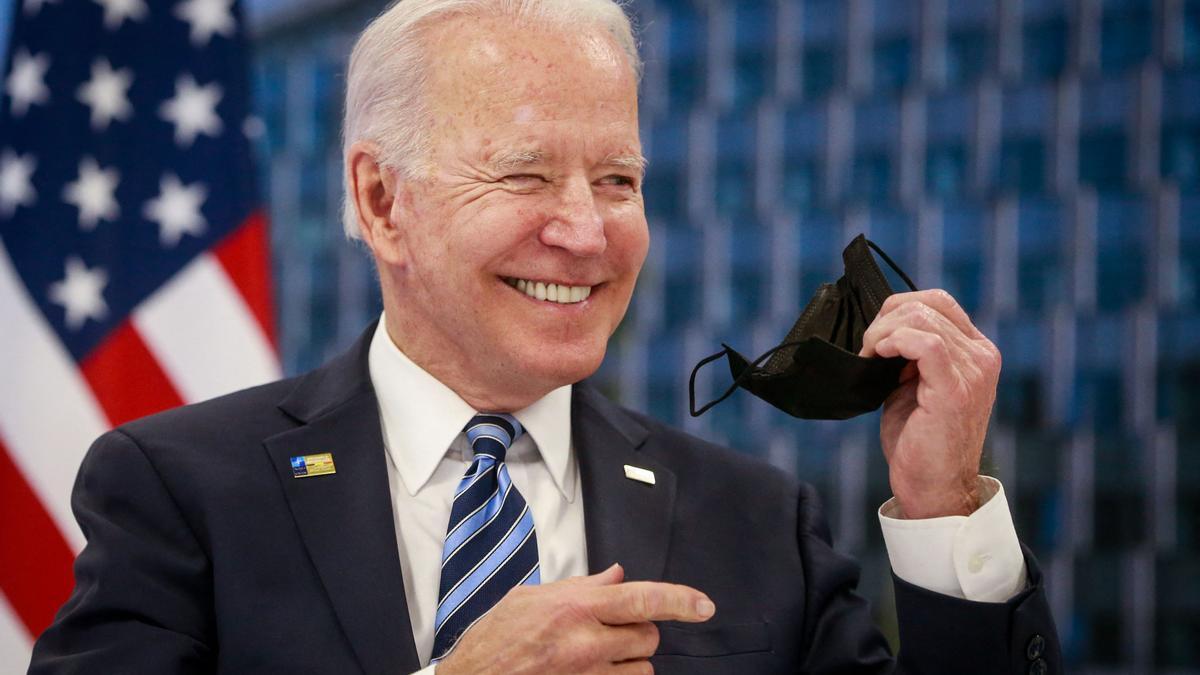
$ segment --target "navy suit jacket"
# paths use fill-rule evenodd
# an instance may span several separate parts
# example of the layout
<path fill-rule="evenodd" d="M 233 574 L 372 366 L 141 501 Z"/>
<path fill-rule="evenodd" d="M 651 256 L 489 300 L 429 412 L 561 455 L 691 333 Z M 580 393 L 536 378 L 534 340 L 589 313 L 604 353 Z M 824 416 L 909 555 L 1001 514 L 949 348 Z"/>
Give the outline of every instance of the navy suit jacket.
<path fill-rule="evenodd" d="M 406 673 L 419 668 L 402 581 L 377 403 L 366 366 L 370 329 L 349 352 L 312 373 L 135 421 L 102 436 L 89 451 L 77 479 L 72 506 L 88 542 L 75 564 L 75 592 L 36 644 L 30 673 Z M 834 551 L 814 489 L 769 467 L 615 405 L 583 383 L 573 395 L 573 440 L 582 479 L 589 569 L 594 573 L 620 561 L 628 579 L 663 580 L 695 586 L 714 599 L 718 614 L 706 625 L 661 624 L 661 644 L 653 663 L 659 673 L 1026 673 L 1034 657 L 1049 661 L 1049 672 L 1061 672 L 1058 643 L 1036 563 L 1028 558 L 1031 588 L 1005 604 L 974 603 L 942 596 L 895 580 L 902 648 L 896 661 L 872 621 L 867 602 L 855 593 L 858 565 Z M 290 457 L 329 452 L 337 473 L 295 480 Z M 624 464 L 649 468 L 658 478 L 654 486 L 625 479 Z"/>

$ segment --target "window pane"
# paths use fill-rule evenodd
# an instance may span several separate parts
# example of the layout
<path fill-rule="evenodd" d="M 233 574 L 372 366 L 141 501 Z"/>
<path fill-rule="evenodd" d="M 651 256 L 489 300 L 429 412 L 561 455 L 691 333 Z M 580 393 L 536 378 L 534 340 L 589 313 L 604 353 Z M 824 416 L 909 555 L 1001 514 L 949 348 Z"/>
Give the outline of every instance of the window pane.
<path fill-rule="evenodd" d="M 1060 208 L 1047 203 L 1038 204 L 1020 207 L 1018 227 L 1018 285 L 1019 307 L 1036 311 L 1046 310 L 1062 299 L 1068 297 L 1065 292 L 1065 262 L 1062 258 L 1064 230 Z"/>
<path fill-rule="evenodd" d="M 269 146 L 274 152 L 282 149 L 287 141 L 287 123 L 286 112 L 287 106 L 286 69 L 282 64 L 271 62 L 256 70 L 255 94 L 260 116 L 266 127 L 266 138 Z"/>
<path fill-rule="evenodd" d="M 302 162 L 300 170 L 301 204 L 303 215 L 316 219 L 322 219 L 326 213 L 328 190 L 326 179 L 329 167 L 319 155 Z M 331 287 L 336 287 L 335 281 Z"/>
<path fill-rule="evenodd" d="M 799 211 L 806 211 L 815 207 L 819 199 L 820 191 L 819 163 L 814 160 L 799 158 L 789 158 L 785 163 L 781 189 L 783 201 L 787 205 Z"/>
<path fill-rule="evenodd" d="M 1000 145 L 998 186 L 1003 190 L 1020 194 L 1039 194 L 1043 192 L 1046 180 L 1045 158 L 1046 144 L 1042 138 L 1037 137 L 1005 138 Z"/>
<path fill-rule="evenodd" d="M 698 231 L 690 229 L 678 228 L 660 232 L 655 244 L 664 246 L 664 293 L 662 313 L 665 326 L 669 329 L 676 329 L 696 320 L 700 311 L 701 290 L 700 275 L 703 265 Z"/>
<path fill-rule="evenodd" d="M 681 177 L 681 170 L 671 166 L 652 162 L 648 171 L 642 187 L 647 215 L 672 219 L 684 214 L 686 199 L 686 188 Z"/>
<path fill-rule="evenodd" d="M 892 170 L 887 153 L 882 151 L 865 151 L 855 157 L 853 172 L 853 192 L 852 197 L 875 203 L 885 202 L 890 196 Z"/>
<path fill-rule="evenodd" d="M 1200 64 L 1200 0 L 1188 0 L 1185 10 L 1182 30 L 1183 36 L 1183 62 L 1190 65 Z"/>
<path fill-rule="evenodd" d="M 839 81 L 840 63 L 838 56 L 838 51 L 831 47 L 814 47 L 806 50 L 803 55 L 803 93 L 805 98 L 820 98 L 826 96 Z"/>
<path fill-rule="evenodd" d="M 1191 188 L 1200 187 L 1200 126 L 1177 126 L 1175 127 L 1165 127 L 1162 132 L 1162 141 L 1161 170 L 1164 178 L 1172 178 L 1180 187 Z"/>
<path fill-rule="evenodd" d="M 723 216 L 733 219 L 735 223 L 753 217 L 753 208 L 754 174 L 750 164 L 728 162 L 717 169 L 715 199 L 717 212 Z"/>
<path fill-rule="evenodd" d="M 1089 665 L 1117 666 L 1121 663 L 1123 647 L 1121 628 L 1123 613 L 1118 604 L 1122 589 L 1121 558 L 1115 554 L 1079 556 L 1075 563 L 1075 586 L 1082 589 L 1105 589 L 1107 592 L 1088 592 L 1076 593 L 1074 597 L 1075 632 L 1082 655 Z"/>
<path fill-rule="evenodd" d="M 732 7 L 735 11 L 735 58 L 734 105 L 740 107 L 750 105 L 768 92 L 774 76 L 775 17 L 770 5 L 763 3 L 738 3 Z"/>
<path fill-rule="evenodd" d="M 1150 7 L 1144 6 L 1117 12 L 1106 12 L 1102 21 L 1101 52 L 1101 68 L 1105 71 L 1114 71 L 1123 69 L 1137 64 L 1150 55 L 1152 43 L 1152 26 Z"/>
<path fill-rule="evenodd" d="M 911 41 L 906 36 L 879 41 L 875 47 L 873 63 L 874 67 L 875 90 L 881 93 L 892 92 L 904 88 L 910 80 L 912 68 L 912 48 Z"/>
<path fill-rule="evenodd" d="M 1095 491 L 1093 509 L 1093 522 L 1104 526 L 1094 528 L 1093 545 L 1096 549 L 1114 551 L 1137 546 L 1145 541 L 1150 528 L 1146 518 L 1145 496 L 1141 488 L 1145 480 L 1143 461 L 1149 451 L 1136 437 L 1110 431 L 1096 435 L 1094 449 Z"/>
<path fill-rule="evenodd" d="M 967 180 L 967 163 L 966 148 L 960 144 L 928 148 L 925 166 L 926 173 L 925 180 L 927 193 L 945 199 L 950 199 L 963 196 L 966 192 Z"/>
<path fill-rule="evenodd" d="M 344 94 L 341 85 L 344 66 L 328 61 L 322 61 L 314 69 L 312 74 L 314 103 L 313 108 L 313 147 L 319 151 L 332 147 L 339 142 Z"/>
<path fill-rule="evenodd" d="M 1151 245 L 1148 233 L 1152 231 L 1150 208 L 1137 199 L 1103 197 L 1099 200 L 1097 230 L 1098 263 L 1097 270 L 1097 299 L 1100 310 L 1117 311 L 1133 305 L 1142 299 L 1147 290 L 1147 253 Z"/>
<path fill-rule="evenodd" d="M 1195 639 L 1200 633 L 1200 595 L 1197 591 L 1196 579 L 1200 579 L 1200 562 L 1190 556 L 1175 555 L 1161 559 L 1155 572 L 1157 591 L 1157 611 L 1155 619 L 1155 662 L 1164 672 L 1168 669 L 1177 669 L 1172 672 L 1183 672 L 1200 662 L 1200 640 Z M 1177 512 L 1182 520 L 1191 520 L 1195 523 L 1196 514 L 1200 512 L 1200 500 L 1193 500 L 1186 504 L 1181 501 Z M 1191 447 L 1192 451 L 1200 451 L 1200 447 Z"/>
<path fill-rule="evenodd" d="M 943 210 L 943 283 L 947 291 L 956 298 L 961 305 L 972 317 L 979 308 L 982 298 L 982 271 L 984 263 L 985 244 L 983 240 L 985 236 L 984 216 L 980 210 L 965 205 L 961 207 L 948 207 Z"/>
<path fill-rule="evenodd" d="M 1062 16 L 1027 24 L 1024 29 L 1024 40 L 1022 56 L 1023 71 L 1026 78 L 1033 79 L 1055 79 L 1061 74 L 1066 64 L 1068 43 L 1068 28 L 1066 20 Z"/>
<path fill-rule="evenodd" d="M 1091 185 L 1101 191 L 1117 191 L 1123 188 L 1125 181 L 1126 157 L 1126 143 L 1124 134 L 1120 131 L 1106 130 L 1081 134 L 1079 146 L 1079 182 Z"/>
<path fill-rule="evenodd" d="M 947 37 L 946 66 L 947 83 L 951 85 L 969 84 L 976 81 L 985 72 L 989 65 L 991 45 L 991 33 L 984 28 L 972 28 L 956 31 Z"/>
<path fill-rule="evenodd" d="M 765 230 L 753 223 L 749 223 L 733 235 L 735 243 L 729 252 L 731 258 L 730 263 L 731 284 L 730 293 L 730 320 L 733 325 L 746 325 L 760 317 L 765 309 L 768 298 L 767 282 L 770 272 L 766 245 Z"/>

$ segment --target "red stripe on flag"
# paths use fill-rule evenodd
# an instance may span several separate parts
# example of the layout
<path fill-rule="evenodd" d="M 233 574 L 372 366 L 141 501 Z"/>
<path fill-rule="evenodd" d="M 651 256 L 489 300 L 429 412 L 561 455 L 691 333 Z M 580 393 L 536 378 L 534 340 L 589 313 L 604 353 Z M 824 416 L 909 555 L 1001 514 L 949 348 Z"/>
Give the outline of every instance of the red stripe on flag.
<path fill-rule="evenodd" d="M 69 596 L 73 586 L 72 566 L 74 557 L 68 544 L 13 461 L 5 445 L 0 440 L 0 515 L 0 584 L 0 588 L 31 636 L 36 638 L 51 622 L 56 612 Z"/>
<path fill-rule="evenodd" d="M 183 400 L 128 318 L 81 363 L 81 371 L 113 426 L 183 404 Z"/>
<path fill-rule="evenodd" d="M 273 312 L 273 301 L 267 221 L 261 211 L 256 211 L 212 250 L 245 301 L 272 345 L 277 345 Z"/>

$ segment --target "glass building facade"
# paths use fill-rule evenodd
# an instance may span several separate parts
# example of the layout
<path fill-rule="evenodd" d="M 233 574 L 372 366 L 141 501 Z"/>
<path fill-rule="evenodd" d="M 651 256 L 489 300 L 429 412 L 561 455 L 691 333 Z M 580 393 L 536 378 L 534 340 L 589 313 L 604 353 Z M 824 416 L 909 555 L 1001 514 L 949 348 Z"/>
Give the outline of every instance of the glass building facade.
<path fill-rule="evenodd" d="M 825 499 L 837 546 L 864 561 L 863 589 L 876 603 L 881 624 L 892 631 L 889 573 L 874 509 L 889 496 L 886 467 L 878 445 L 878 414 L 843 422 L 799 422 L 741 392 L 699 420 L 687 415 L 687 376 L 694 363 L 724 343 L 757 355 L 781 339 L 818 284 L 841 276 L 840 249 L 860 231 L 878 243 L 923 287 L 947 288 L 1002 350 L 1004 365 L 984 467 L 1004 481 L 1021 536 L 1043 565 L 1072 673 L 1200 672 L 1200 92 L 1200 0 L 643 0 L 631 3 L 643 40 L 642 134 L 650 165 L 645 190 L 653 243 L 635 300 L 596 379 L 613 397 L 660 419 L 758 456 L 817 485 Z M 252 3 L 264 180 L 272 218 L 281 346 L 290 373 L 312 368 L 348 345 L 381 310 L 369 256 L 341 235 L 340 121 L 345 59 L 355 36 L 382 1 Z M 701 399 L 724 390 L 728 377 L 716 367 L 697 379 Z"/>

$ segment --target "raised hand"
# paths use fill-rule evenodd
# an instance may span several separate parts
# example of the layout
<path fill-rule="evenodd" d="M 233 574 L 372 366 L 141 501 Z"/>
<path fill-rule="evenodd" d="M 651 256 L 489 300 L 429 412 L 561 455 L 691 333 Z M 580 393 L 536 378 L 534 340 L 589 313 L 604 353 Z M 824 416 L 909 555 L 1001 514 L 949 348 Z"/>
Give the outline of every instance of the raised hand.
<path fill-rule="evenodd" d="M 938 289 L 891 295 L 884 303 L 877 317 L 864 333 L 861 356 L 903 357 L 912 361 L 901 374 L 902 385 L 886 400 L 881 421 L 881 443 L 889 465 L 890 486 L 906 518 L 926 518 L 950 515 L 968 515 L 979 505 L 976 493 L 978 468 L 1001 366 L 1001 356 L 995 345 L 976 328 L 965 312 L 946 291 Z"/>

